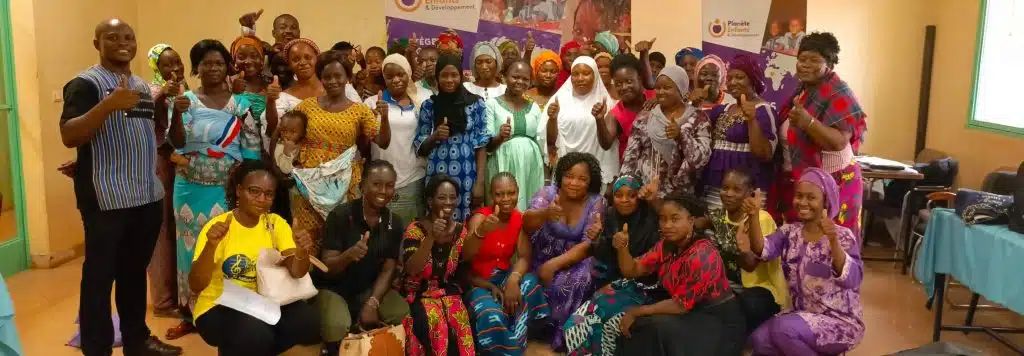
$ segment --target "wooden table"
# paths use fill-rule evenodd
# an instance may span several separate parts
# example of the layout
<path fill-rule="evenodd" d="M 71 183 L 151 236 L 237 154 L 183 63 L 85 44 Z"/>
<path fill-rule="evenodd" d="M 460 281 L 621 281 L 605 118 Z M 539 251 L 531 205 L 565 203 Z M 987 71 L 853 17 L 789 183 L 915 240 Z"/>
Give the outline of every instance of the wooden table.
<path fill-rule="evenodd" d="M 912 212 L 908 212 L 901 208 L 900 221 L 900 236 L 897 236 L 897 242 L 896 253 L 899 254 L 902 250 L 902 256 L 898 257 L 873 257 L 861 256 L 864 261 L 900 262 L 904 265 L 900 267 L 905 275 L 910 250 L 909 246 L 905 246 L 907 241 L 906 241 L 912 230 L 911 221 Z M 881 179 L 896 180 L 905 180 L 909 182 L 909 190 L 913 191 L 918 181 L 923 180 L 924 175 L 912 169 L 908 168 L 901 171 L 889 170 L 874 170 L 862 164 L 862 178 L 867 182 L 869 187 L 873 185 L 873 181 Z M 869 226 L 863 225 L 861 231 L 861 239 L 866 245 L 866 238 L 865 233 Z M 862 212 L 867 213 L 862 208 Z"/>

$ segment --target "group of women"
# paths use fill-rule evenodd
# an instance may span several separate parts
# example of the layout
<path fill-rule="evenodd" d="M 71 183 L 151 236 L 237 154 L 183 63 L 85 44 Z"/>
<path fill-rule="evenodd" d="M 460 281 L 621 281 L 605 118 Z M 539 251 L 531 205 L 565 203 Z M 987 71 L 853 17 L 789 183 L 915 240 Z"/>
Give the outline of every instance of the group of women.
<path fill-rule="evenodd" d="M 364 53 L 344 42 L 325 52 L 300 34 L 296 18 L 285 14 L 274 20 L 275 44 L 263 43 L 248 31 L 228 45 L 208 39 L 193 45 L 187 56 L 200 87 L 185 88 L 183 58 L 167 44 L 150 50 L 154 93 L 163 93 L 184 121 L 189 145 L 164 155 L 173 168 L 173 207 L 178 263 L 177 306 L 157 305 L 164 312 L 179 311 L 185 318 L 167 336 L 179 336 L 194 330 L 224 354 L 272 354 L 299 344 L 325 343 L 324 351 L 335 354 L 346 335 L 385 325 L 404 325 L 409 355 L 523 354 L 529 339 L 547 338 L 555 350 L 575 354 L 618 354 L 625 349 L 647 355 L 737 355 L 748 344 L 756 355 L 837 354 L 853 348 L 863 336 L 859 295 L 862 266 L 859 253 L 860 170 L 851 160 L 865 132 L 865 116 L 846 84 L 831 70 L 838 61 L 839 43 L 830 33 L 809 33 L 801 43 L 795 72 L 802 85 L 779 110 L 761 98 L 765 72 L 756 59 L 741 55 L 728 62 L 691 48 L 679 52 L 674 65 L 652 50 L 653 41 L 638 42 L 633 56 L 612 36 L 593 43 L 568 42 L 558 54 L 545 50 L 523 59 L 517 47 L 480 42 L 470 50 L 470 70 L 462 68 L 463 42 L 453 31 L 441 34 L 437 47 L 419 48 L 414 40 L 388 54 L 375 46 Z M 309 255 L 323 261 L 328 271 L 312 273 L 319 296 L 283 307 L 281 321 L 276 326 L 214 304 L 227 278 L 255 290 L 255 264 L 260 246 L 283 251 L 282 265 L 302 277 Z M 250 29 L 260 15 L 247 13 L 240 22 Z"/>

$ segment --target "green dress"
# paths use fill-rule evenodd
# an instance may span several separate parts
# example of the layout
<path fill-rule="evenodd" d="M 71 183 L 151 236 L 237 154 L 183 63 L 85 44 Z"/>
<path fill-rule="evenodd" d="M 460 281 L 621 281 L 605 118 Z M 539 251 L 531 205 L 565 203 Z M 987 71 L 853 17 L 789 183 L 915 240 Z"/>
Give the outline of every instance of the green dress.
<path fill-rule="evenodd" d="M 501 128 L 511 117 L 512 134 L 508 141 L 504 142 L 496 151 L 489 154 L 488 159 L 488 183 L 493 176 L 500 172 L 511 172 L 516 178 L 519 189 L 519 197 L 517 206 L 520 211 L 526 211 L 530 205 L 530 198 L 543 187 L 544 179 L 544 173 L 543 158 L 541 148 L 544 144 L 544 139 L 539 133 L 543 120 L 542 109 L 535 103 L 530 101 L 528 106 L 519 111 L 515 111 L 502 100 L 503 95 L 486 101 L 486 118 L 490 130 L 494 138 L 498 137 Z"/>

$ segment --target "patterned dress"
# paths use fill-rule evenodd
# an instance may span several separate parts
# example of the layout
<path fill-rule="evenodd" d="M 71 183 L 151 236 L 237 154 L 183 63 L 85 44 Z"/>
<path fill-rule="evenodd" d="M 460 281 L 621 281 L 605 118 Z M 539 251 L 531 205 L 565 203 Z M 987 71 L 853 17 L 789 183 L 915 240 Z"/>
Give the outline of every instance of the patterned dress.
<path fill-rule="evenodd" d="M 624 153 L 620 173 L 633 175 L 645 182 L 651 182 L 655 176 L 660 176 L 661 183 L 658 197 L 663 198 L 671 194 L 682 192 L 690 194 L 695 193 L 695 186 L 702 169 L 707 165 L 711 151 L 711 126 L 706 114 L 699 110 L 682 124 L 679 137 L 676 141 L 678 151 L 671 157 L 664 157 L 654 148 L 652 140 L 649 136 L 647 126 L 651 118 L 651 111 L 645 110 L 639 114 L 633 125 L 627 147 Z"/>
<path fill-rule="evenodd" d="M 840 212 L 835 219 L 836 223 L 853 231 L 855 236 L 860 236 L 860 212 L 863 200 L 863 192 L 864 186 L 860 166 L 853 161 L 853 156 L 858 152 L 867 129 L 866 116 L 849 86 L 834 72 L 826 75 L 822 83 L 814 91 L 801 87 L 791 99 L 785 103 L 779 117 L 786 118 L 780 131 L 784 134 L 782 172 L 777 180 L 776 189 L 769 194 L 767 202 L 776 202 L 778 206 L 769 206 L 769 211 L 777 217 L 785 213 L 786 222 L 796 222 L 796 213 L 792 206 L 795 183 L 806 168 L 813 167 L 821 168 L 832 175 L 840 189 Z M 800 102 L 815 121 L 814 125 L 823 125 L 836 129 L 850 137 L 848 146 L 841 151 L 826 151 L 811 139 L 808 134 L 800 128 L 794 126 L 788 117 L 795 102 Z"/>
<path fill-rule="evenodd" d="M 438 144 L 429 154 L 424 184 L 428 183 L 434 175 L 440 173 L 448 175 L 460 183 L 458 203 L 452 218 L 456 221 L 463 221 L 470 215 L 470 204 L 473 186 L 476 182 L 477 176 L 476 151 L 488 144 L 492 137 L 486 118 L 486 110 L 483 100 L 479 100 L 465 107 L 466 127 L 462 133 L 452 135 L 446 140 Z M 423 102 L 418 118 L 417 131 L 413 146 L 418 152 L 420 145 L 432 135 L 435 127 L 434 106 L 433 97 Z"/>
<path fill-rule="evenodd" d="M 354 103 L 341 112 L 328 112 L 320 106 L 317 97 L 302 100 L 294 109 L 307 114 L 308 120 L 305 138 L 302 142 L 298 158 L 299 168 L 315 168 L 338 157 L 361 139 L 372 141 L 378 133 L 379 124 L 373 111 L 361 103 Z M 317 232 L 323 227 L 324 219 L 303 196 L 293 191 L 292 198 L 293 229 Z M 352 162 L 352 174 L 348 189 L 347 200 L 358 198 L 358 186 L 361 180 L 362 162 Z M 316 239 L 314 251 L 310 251 L 310 255 L 318 255 L 320 240 Z M 319 232 L 312 235 L 319 236 Z"/>
<path fill-rule="evenodd" d="M 411 275 L 407 274 L 396 280 L 397 288 L 403 295 L 410 306 L 411 314 L 403 322 L 407 339 L 406 347 L 407 355 L 451 355 L 470 356 L 475 355 L 473 334 L 468 312 L 462 300 L 463 290 L 459 283 L 460 278 L 466 271 L 461 267 L 461 256 L 467 232 L 464 226 L 458 226 L 456 230 L 459 235 L 455 240 L 446 245 L 435 243 L 425 266 L 419 273 Z M 402 244 L 402 261 L 407 261 L 418 249 L 426 234 L 419 222 L 414 222 L 405 231 Z"/>
<path fill-rule="evenodd" d="M 231 169 L 237 165 L 241 158 L 259 158 L 260 139 L 253 116 L 249 112 L 249 102 L 236 94 L 231 98 L 225 107 L 218 111 L 206 107 L 192 91 L 184 93 L 191 101 L 191 109 L 182 116 L 186 137 L 186 147 L 177 152 L 190 158 L 189 167 L 179 167 L 174 182 L 173 207 L 175 220 L 178 302 L 179 306 L 188 311 L 195 297 L 189 288 L 188 277 L 191 267 L 195 247 L 200 231 L 210 219 L 227 211 L 227 205 L 224 188 Z M 199 112 L 210 114 L 221 114 L 223 121 L 221 133 L 209 138 L 202 133 L 207 129 L 197 127 L 192 115 Z M 241 153 L 241 157 L 225 154 L 208 148 L 217 146 Z"/>
<path fill-rule="evenodd" d="M 750 173 L 754 181 L 754 186 L 767 192 L 775 174 L 775 168 L 772 161 L 763 161 L 751 152 L 750 138 L 750 126 L 742 112 L 738 110 L 731 114 L 730 110 L 736 104 L 724 104 L 707 111 L 712 127 L 712 149 L 709 163 L 703 174 L 702 182 L 705 186 L 707 201 L 715 206 L 721 206 L 719 192 L 726 172 L 732 169 L 738 168 Z M 775 109 L 766 101 L 755 106 L 755 121 L 763 137 L 768 140 L 772 152 L 775 152 L 780 121 L 776 119 Z"/>
<path fill-rule="evenodd" d="M 565 349 L 563 327 L 571 314 L 585 301 L 589 299 L 595 288 L 592 272 L 596 260 L 591 257 L 571 267 L 556 273 L 551 283 L 544 292 L 552 309 L 551 317 L 539 324 L 543 328 L 550 328 L 554 333 L 552 345 L 555 350 Z M 530 237 L 533 250 L 530 270 L 535 270 L 551 259 L 559 256 L 586 239 L 585 230 L 592 222 L 600 220 L 606 208 L 606 200 L 597 194 L 587 198 L 581 219 L 573 226 L 569 226 L 562 222 L 548 221 Z M 557 195 L 557 186 L 547 186 L 538 191 L 531 201 L 531 209 L 543 209 L 548 207 Z"/>
<path fill-rule="evenodd" d="M 846 228 L 837 226 L 837 238 L 847 256 L 841 273 L 835 273 L 832 266 L 832 257 L 829 237 L 823 236 L 818 242 L 808 242 L 803 238 L 803 223 L 786 224 L 776 232 L 767 236 L 761 258 L 767 261 L 781 256 L 784 271 L 793 305 L 791 312 L 778 315 L 759 327 L 751 337 L 755 354 L 804 354 L 811 349 L 813 353 L 838 354 L 850 350 L 862 340 L 865 329 L 860 298 L 860 287 L 863 276 L 863 263 L 860 257 L 860 244 L 853 232 Z M 779 340 L 778 335 L 794 335 L 776 331 L 795 330 L 799 337 L 789 340 Z M 786 350 L 799 350 L 799 353 L 791 353 Z"/>

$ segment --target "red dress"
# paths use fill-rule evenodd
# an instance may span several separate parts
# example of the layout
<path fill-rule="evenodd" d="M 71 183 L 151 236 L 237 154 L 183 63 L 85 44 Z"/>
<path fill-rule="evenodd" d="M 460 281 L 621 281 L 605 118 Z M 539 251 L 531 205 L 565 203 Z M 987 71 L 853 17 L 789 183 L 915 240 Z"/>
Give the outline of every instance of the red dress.
<path fill-rule="evenodd" d="M 496 270 L 509 271 L 511 257 L 515 252 L 522 225 L 522 214 L 514 209 L 507 224 L 485 235 L 477 254 L 471 264 L 474 275 L 486 279 L 491 278 Z M 493 214 L 493 207 L 487 206 L 477 210 L 476 213 L 487 217 Z"/>

